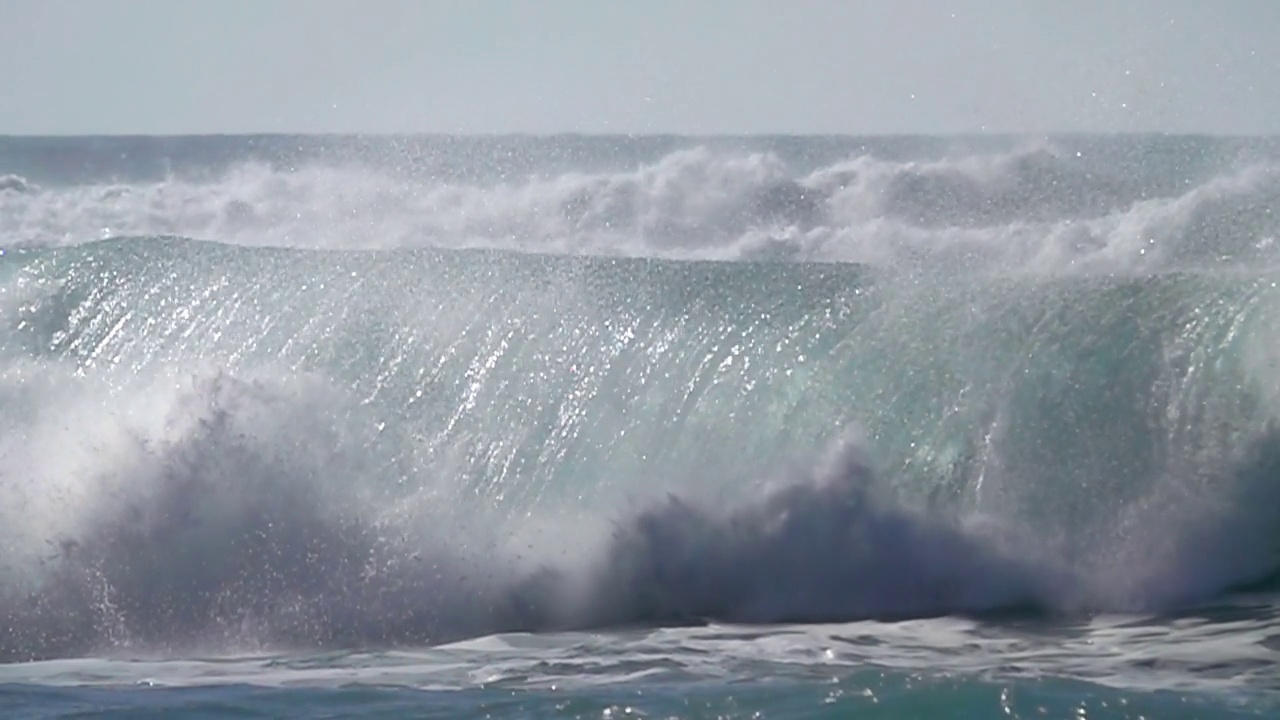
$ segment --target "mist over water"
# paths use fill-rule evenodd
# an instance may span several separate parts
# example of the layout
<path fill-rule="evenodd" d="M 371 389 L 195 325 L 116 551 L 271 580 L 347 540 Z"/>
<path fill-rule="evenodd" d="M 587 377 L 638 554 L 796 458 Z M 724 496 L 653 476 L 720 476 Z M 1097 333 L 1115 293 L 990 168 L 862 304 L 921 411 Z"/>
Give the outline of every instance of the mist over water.
<path fill-rule="evenodd" d="M 1003 611 L 1161 610 L 1203 600 L 1274 572 L 1272 386 L 1254 370 L 1275 291 L 1266 280 L 1025 281 L 916 288 L 853 266 L 699 265 L 429 252 L 334 256 L 143 239 L 7 254 L 16 306 L 6 338 L 4 473 L 5 506 L 7 658 L 88 653 L 417 644 L 503 631 L 706 621 L 771 622 Z"/>
<path fill-rule="evenodd" d="M 964 614 L 1077 617 L 1098 612 L 1173 612 L 1273 578 L 1277 570 L 1277 299 L 1272 263 L 1276 182 L 1269 147 L 1190 139 L 1093 139 L 966 147 L 881 141 L 881 146 L 655 140 L 596 155 L 565 139 L 558 161 L 533 140 L 507 172 L 432 174 L 422 152 L 383 148 L 381 166 L 364 153 L 294 158 L 242 148 L 157 170 L 134 158 L 112 172 L 9 173 L 0 186 L 0 647 L 4 660 L 100 654 L 159 655 L 433 644 L 495 633 L 703 623 L 819 622 Z"/>
<path fill-rule="evenodd" d="M 191 139 L 180 154 L 175 141 L 85 140 L 74 164 L 42 143 L 6 140 L 14 172 L 0 182 L 0 233 L 9 245 L 59 245 L 109 237 L 171 235 L 243 245 L 330 249 L 485 248 L 552 253 L 689 259 L 842 261 L 898 268 L 941 267 L 1042 272 L 1143 272 L 1270 261 L 1274 248 L 1277 150 L 1267 141 L 1154 136 L 1145 138 L 966 139 L 683 139 L 679 138 L 413 139 L 305 138 Z"/>

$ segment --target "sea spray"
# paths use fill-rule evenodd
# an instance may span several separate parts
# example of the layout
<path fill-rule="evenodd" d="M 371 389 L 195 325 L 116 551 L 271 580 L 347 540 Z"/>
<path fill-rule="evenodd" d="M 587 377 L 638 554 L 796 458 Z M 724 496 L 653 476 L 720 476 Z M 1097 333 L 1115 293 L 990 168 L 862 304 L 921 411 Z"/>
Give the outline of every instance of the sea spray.
<path fill-rule="evenodd" d="M 1275 395 L 1269 370 L 1277 292 L 1265 274 L 1170 274 L 1154 278 L 925 275 L 849 265 L 678 262 L 428 250 L 340 253 L 248 248 L 174 238 L 137 238 L 5 253 L 1 458 L 5 558 L 0 652 L 9 659 L 109 652 L 141 654 L 203 649 L 417 645 L 497 632 L 712 621 L 774 622 L 997 612 L 1076 613 L 1180 608 L 1274 573 Z"/>
<path fill-rule="evenodd" d="M 341 143 L 300 152 L 295 145 L 248 139 L 242 156 L 186 167 L 161 154 L 134 167 L 135 177 L 102 169 L 68 177 L 26 179 L 21 146 L 14 149 L 0 189 L 0 246 L 64 245 L 122 236 L 173 235 L 233 244 L 311 249 L 484 248 L 560 254 L 735 260 L 775 259 L 869 263 L 879 266 L 1049 273 L 1140 273 L 1273 261 L 1280 220 L 1269 211 L 1279 192 L 1276 149 L 1264 141 L 1243 149 L 1224 141 L 1212 150 L 1180 138 L 1153 138 L 1125 145 L 1101 139 L 1028 140 L 995 148 L 959 140 L 909 155 L 891 141 L 838 141 L 817 158 L 799 142 L 599 140 L 571 150 L 551 140 L 511 148 L 430 138 L 416 142 Z M 119 141 L 121 155 L 137 159 L 163 151 Z M 94 144 L 74 167 L 93 167 Z M 149 165 L 169 168 L 139 173 L 135 168 Z"/>

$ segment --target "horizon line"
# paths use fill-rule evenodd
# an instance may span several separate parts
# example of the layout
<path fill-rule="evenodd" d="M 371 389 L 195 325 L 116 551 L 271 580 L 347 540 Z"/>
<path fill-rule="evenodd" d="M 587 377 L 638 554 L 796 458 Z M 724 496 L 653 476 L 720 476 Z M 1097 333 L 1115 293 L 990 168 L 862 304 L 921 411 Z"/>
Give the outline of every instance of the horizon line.
<path fill-rule="evenodd" d="M 1224 132 L 1197 130 L 1114 130 L 1011 131 L 881 132 L 678 132 L 674 131 L 640 132 L 561 131 L 555 132 L 527 131 L 496 132 L 398 131 L 290 131 L 270 130 L 264 131 L 142 133 L 138 132 L 39 133 L 31 132 L 0 132 L 0 139 L 145 139 L 288 138 L 307 137 L 315 138 L 426 139 L 586 139 L 651 138 L 715 139 L 781 138 L 796 139 L 898 139 L 919 138 L 966 139 L 1104 137 L 1206 137 L 1224 139 L 1262 139 L 1279 137 L 1280 132 L 1260 133 Z"/>

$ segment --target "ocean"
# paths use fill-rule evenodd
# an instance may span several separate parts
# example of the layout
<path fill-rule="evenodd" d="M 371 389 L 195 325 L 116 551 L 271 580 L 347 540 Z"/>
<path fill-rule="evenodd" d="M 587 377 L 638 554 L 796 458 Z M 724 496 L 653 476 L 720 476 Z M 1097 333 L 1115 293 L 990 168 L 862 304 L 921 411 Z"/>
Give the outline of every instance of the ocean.
<path fill-rule="evenodd" d="M 1280 717 L 1280 140 L 1268 138 L 1128 135 L 1039 137 L 389 137 L 304 136 L 0 138 L 0 716 L 19 718 L 1213 718 Z"/>

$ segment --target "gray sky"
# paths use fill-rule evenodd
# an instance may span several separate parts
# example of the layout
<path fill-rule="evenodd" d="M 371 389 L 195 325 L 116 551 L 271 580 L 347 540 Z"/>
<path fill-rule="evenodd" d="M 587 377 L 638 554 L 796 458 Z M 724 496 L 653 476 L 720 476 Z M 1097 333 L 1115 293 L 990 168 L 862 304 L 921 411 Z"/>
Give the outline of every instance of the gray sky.
<path fill-rule="evenodd" d="M 1101 131 L 1280 133 L 1280 1 L 1266 0 L 665 0 L 0 0 L 0 134 L 315 132 L 458 132 L 907 133 Z"/>

